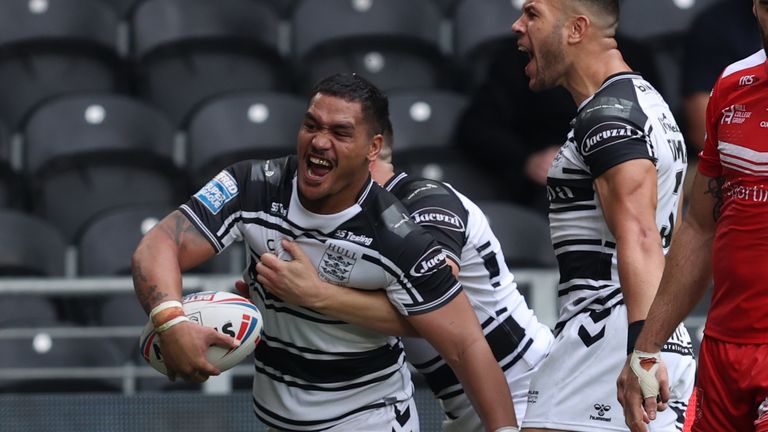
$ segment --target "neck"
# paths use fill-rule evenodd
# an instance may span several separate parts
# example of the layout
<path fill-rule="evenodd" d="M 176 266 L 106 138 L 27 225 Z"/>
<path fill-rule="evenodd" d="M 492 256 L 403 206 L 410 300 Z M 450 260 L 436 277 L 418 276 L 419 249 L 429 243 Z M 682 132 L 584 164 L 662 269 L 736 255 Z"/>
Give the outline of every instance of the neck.
<path fill-rule="evenodd" d="M 594 44 L 590 47 L 585 47 L 583 52 L 577 53 L 570 72 L 566 76 L 563 85 L 570 93 L 578 107 L 588 98 L 595 94 L 609 76 L 622 72 L 628 72 L 632 70 L 626 63 L 617 47 L 614 39 L 607 39 L 604 43 Z"/>
<path fill-rule="evenodd" d="M 394 168 L 393 163 L 381 160 L 376 160 L 376 162 L 371 165 L 370 169 L 373 180 L 380 185 L 385 185 L 394 175 Z"/>

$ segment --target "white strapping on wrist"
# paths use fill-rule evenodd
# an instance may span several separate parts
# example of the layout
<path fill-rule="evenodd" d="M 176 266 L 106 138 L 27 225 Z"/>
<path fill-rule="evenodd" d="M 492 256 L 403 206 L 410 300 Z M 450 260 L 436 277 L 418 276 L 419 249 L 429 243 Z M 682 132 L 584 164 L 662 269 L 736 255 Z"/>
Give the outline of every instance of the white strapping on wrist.
<path fill-rule="evenodd" d="M 160 334 L 168 330 L 175 325 L 185 321 L 191 321 L 187 316 L 178 316 L 159 326 L 155 328 L 155 333 Z"/>
<path fill-rule="evenodd" d="M 150 311 L 149 318 L 151 319 L 160 312 L 167 309 L 174 308 L 183 308 L 182 302 L 175 300 L 166 301 L 161 303 L 156 306 Z"/>
<path fill-rule="evenodd" d="M 519 432 L 519 428 L 514 426 L 504 426 L 506 427 L 502 427 L 495 430 L 495 432 Z"/>
<path fill-rule="evenodd" d="M 634 350 L 630 357 L 630 368 L 637 377 L 643 394 L 643 398 L 656 397 L 659 393 L 659 383 L 656 375 L 661 361 L 661 352 L 650 353 Z"/>

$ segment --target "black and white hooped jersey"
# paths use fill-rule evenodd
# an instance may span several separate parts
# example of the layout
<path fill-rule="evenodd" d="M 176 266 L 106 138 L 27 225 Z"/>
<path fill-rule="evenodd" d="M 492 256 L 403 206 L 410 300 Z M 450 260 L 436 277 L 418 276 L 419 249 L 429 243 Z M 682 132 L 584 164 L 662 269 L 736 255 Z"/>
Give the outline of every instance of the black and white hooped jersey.
<path fill-rule="evenodd" d="M 253 401 L 255 413 L 265 423 L 280 430 L 313 431 L 332 427 L 353 415 L 412 397 L 413 390 L 400 339 L 343 322 L 310 309 L 291 305 L 268 293 L 256 281 L 255 267 L 263 253 L 271 252 L 284 259 L 291 259 L 281 247 L 281 239 L 292 239 L 298 243 L 314 263 L 321 278 L 335 284 L 369 290 L 385 289 L 390 300 L 402 314 L 418 314 L 433 310 L 452 300 L 462 289 L 453 277 L 442 249 L 426 231 L 411 221 L 406 211 L 395 197 L 370 180 L 359 194 L 356 204 L 340 213 L 327 215 L 310 213 L 299 202 L 296 180 L 297 159 L 293 156 L 274 160 L 240 162 L 222 171 L 180 208 L 219 252 L 238 239 L 247 245 L 249 263 L 245 276 L 251 288 L 253 299 L 264 316 L 264 335 L 256 350 Z"/>
<path fill-rule="evenodd" d="M 668 106 L 659 93 L 637 73 L 622 73 L 610 77 L 593 96 L 584 101 L 579 108 L 566 141 L 555 158 L 548 174 L 547 188 L 550 204 L 549 213 L 552 241 L 559 265 L 559 321 L 556 326 L 556 332 L 575 314 L 585 310 L 595 311 L 611 307 L 623 301 L 618 274 L 616 242 L 605 221 L 602 208 L 593 183 L 595 179 L 612 167 L 632 159 L 647 159 L 655 163 L 657 178 L 657 199 L 656 222 L 665 253 L 668 249 L 676 220 L 682 185 L 687 165 L 686 150 L 682 135 Z"/>
<path fill-rule="evenodd" d="M 536 364 L 546 353 L 552 339 L 551 331 L 538 321 L 517 288 L 513 275 L 507 268 L 499 242 L 493 233 L 486 217 L 475 203 L 448 185 L 440 182 L 398 173 L 384 186 L 397 197 L 409 212 L 412 219 L 427 230 L 445 250 L 445 255 L 459 265 L 458 279 L 472 305 L 495 357 L 504 371 L 511 371 L 513 366 L 525 357 L 528 364 Z M 423 374 L 430 388 L 440 400 L 448 418 L 455 418 L 458 413 L 471 406 L 456 375 L 429 343 L 419 338 L 403 338 L 407 356 L 412 365 Z"/>

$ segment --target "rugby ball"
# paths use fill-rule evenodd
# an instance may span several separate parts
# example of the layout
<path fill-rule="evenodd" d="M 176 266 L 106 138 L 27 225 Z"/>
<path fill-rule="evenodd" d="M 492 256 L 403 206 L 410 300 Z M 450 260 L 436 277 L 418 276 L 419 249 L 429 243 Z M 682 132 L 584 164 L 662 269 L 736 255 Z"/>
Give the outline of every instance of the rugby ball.
<path fill-rule="evenodd" d="M 234 349 L 229 349 L 219 346 L 212 346 L 208 348 L 206 356 L 208 360 L 222 371 L 229 369 L 239 363 L 253 352 L 261 338 L 263 324 L 262 317 L 256 306 L 247 299 L 234 293 L 222 291 L 210 291 L 190 294 L 182 298 L 182 305 L 186 316 L 193 322 L 204 326 L 213 328 L 219 332 L 231 336 L 240 342 L 240 346 Z M 160 344 L 153 325 L 151 319 L 144 328 L 140 337 L 139 346 L 143 357 L 149 365 L 163 374 L 167 375 Z"/>

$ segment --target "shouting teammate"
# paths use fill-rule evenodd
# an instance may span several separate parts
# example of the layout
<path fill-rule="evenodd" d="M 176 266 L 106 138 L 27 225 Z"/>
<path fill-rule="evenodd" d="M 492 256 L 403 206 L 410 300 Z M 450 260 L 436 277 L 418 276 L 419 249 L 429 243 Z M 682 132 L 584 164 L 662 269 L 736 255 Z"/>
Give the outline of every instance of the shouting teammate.
<path fill-rule="evenodd" d="M 667 105 L 658 91 L 625 63 L 614 38 L 619 16 L 619 0 L 525 0 L 521 17 L 511 26 L 518 36 L 518 46 L 531 57 L 524 70 L 534 91 L 560 86 L 568 90 L 578 107 L 572 128 L 549 170 L 547 182 L 551 236 L 559 266 L 559 318 L 555 328 L 556 338 L 553 349 L 530 384 L 528 411 L 522 425 L 525 431 L 557 430 L 590 432 L 627 430 L 616 395 L 615 380 L 633 347 L 634 339 L 646 317 L 664 268 L 664 258 L 679 211 L 682 182 L 687 167 L 684 140 Z M 681 325 L 662 351 L 669 367 L 672 386 L 671 408 L 651 425 L 654 431 L 679 431 L 687 402 L 692 391 L 695 368 L 689 335 Z"/>
<path fill-rule="evenodd" d="M 169 375 L 200 382 L 220 372 L 205 359 L 205 351 L 212 342 L 230 346 L 232 341 L 211 330 L 185 320 L 178 301 L 182 294 L 180 272 L 212 257 L 238 239 L 246 242 L 250 264 L 245 276 L 255 292 L 253 297 L 264 317 L 264 337 L 255 352 L 253 406 L 257 416 L 273 429 L 292 431 L 347 431 L 351 430 L 418 431 L 418 420 L 413 399 L 413 387 L 400 340 L 312 311 L 292 306 L 264 291 L 257 281 L 256 265 L 266 253 L 288 259 L 280 240 L 291 239 L 302 245 L 316 265 L 329 267 L 337 278 L 357 287 L 372 290 L 385 289 L 389 300 L 417 331 L 438 349 L 461 379 L 488 430 L 516 430 L 513 404 L 504 377 L 488 346 L 476 318 L 458 282 L 452 276 L 441 249 L 427 232 L 410 220 L 398 200 L 371 180 L 368 167 L 381 150 L 382 134 L 389 124 L 388 99 L 375 87 L 357 75 L 338 74 L 321 81 L 312 92 L 298 137 L 298 155 L 264 161 L 244 161 L 227 167 L 184 204 L 145 235 L 133 256 L 133 276 L 138 299 L 157 327 Z"/>

